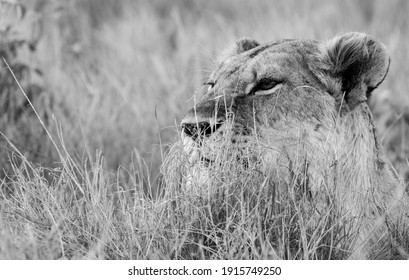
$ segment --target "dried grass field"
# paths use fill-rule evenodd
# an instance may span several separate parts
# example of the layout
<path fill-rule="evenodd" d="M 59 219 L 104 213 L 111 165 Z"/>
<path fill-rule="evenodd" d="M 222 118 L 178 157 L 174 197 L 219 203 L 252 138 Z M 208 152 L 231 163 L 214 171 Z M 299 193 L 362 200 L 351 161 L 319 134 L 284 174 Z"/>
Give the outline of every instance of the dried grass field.
<path fill-rule="evenodd" d="M 0 259 L 347 259 L 353 256 L 378 259 L 409 259 L 409 234 L 407 228 L 398 229 L 376 242 L 372 255 L 360 255 L 357 240 L 362 220 L 345 220 L 344 212 L 335 206 L 318 219 L 310 202 L 289 194 L 279 197 L 280 203 L 275 202 L 268 179 L 246 172 L 232 163 L 212 175 L 224 182 L 223 191 L 212 198 L 187 192 L 183 189 L 184 158 L 180 150 L 179 124 L 184 114 L 199 97 L 193 94 L 214 68 L 217 55 L 231 43 L 244 36 L 265 42 L 288 38 L 304 38 L 325 40 L 343 32 L 358 31 L 370 33 L 385 44 L 391 57 L 391 64 L 387 78 L 373 95 L 370 104 L 387 156 L 407 186 L 409 178 L 409 2 L 405 0 L 348 0 L 344 1 L 246 0 L 122 0 L 22 1 L 0 0 Z"/>

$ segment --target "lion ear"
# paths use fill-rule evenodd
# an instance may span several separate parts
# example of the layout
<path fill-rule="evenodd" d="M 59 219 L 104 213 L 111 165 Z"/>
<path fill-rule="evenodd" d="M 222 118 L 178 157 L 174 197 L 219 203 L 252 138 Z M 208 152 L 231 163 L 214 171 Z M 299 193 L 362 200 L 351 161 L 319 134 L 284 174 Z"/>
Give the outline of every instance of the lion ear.
<path fill-rule="evenodd" d="M 218 61 L 221 62 L 228 58 L 239 54 L 252 49 L 259 46 L 260 44 L 255 40 L 247 38 L 242 38 L 236 42 L 231 46 L 228 48 L 219 56 Z"/>
<path fill-rule="evenodd" d="M 345 94 L 345 99 L 347 103 L 351 108 L 359 102 L 367 100 L 370 96 L 371 92 L 381 84 L 385 77 L 388 71 L 390 62 L 390 58 L 384 45 L 368 34 L 360 33 L 347 33 L 336 37 L 324 43 L 322 52 L 324 63 L 324 67 L 327 73 L 341 83 L 342 94 Z"/>

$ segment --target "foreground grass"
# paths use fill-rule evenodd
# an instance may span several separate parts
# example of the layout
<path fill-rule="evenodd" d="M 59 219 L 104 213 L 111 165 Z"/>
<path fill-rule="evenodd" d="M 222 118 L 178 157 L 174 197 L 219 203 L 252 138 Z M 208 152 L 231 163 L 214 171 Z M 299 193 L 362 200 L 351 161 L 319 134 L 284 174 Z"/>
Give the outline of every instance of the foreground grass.
<path fill-rule="evenodd" d="M 347 208 L 345 188 L 340 188 L 329 194 L 330 201 L 324 206 L 320 205 L 303 191 L 303 182 L 297 177 L 289 184 L 278 183 L 266 174 L 258 173 L 258 163 L 248 161 L 246 166 L 222 157 L 216 168 L 210 170 L 209 178 L 215 178 L 206 184 L 193 180 L 188 189 L 189 171 L 181 145 L 177 143 L 168 154 L 162 173 L 162 183 L 167 187 L 154 196 L 151 189 L 143 187 L 144 175 L 141 158 L 135 153 L 133 164 L 129 170 L 122 168 L 115 174 L 107 172 L 103 167 L 103 158 L 99 152 L 95 158 L 73 159 L 65 150 L 60 150 L 61 164 L 60 169 L 48 169 L 29 162 L 17 149 L 10 156 L 14 175 L 2 184 L 0 199 L 0 259 L 347 259 L 353 256 L 381 259 L 400 259 L 409 258 L 408 230 L 393 220 L 388 229 L 373 244 L 369 255 L 361 254 L 360 234 L 365 217 L 352 217 Z M 128 181 L 122 181 L 123 173 L 127 173 Z M 231 155 L 232 150 L 226 150 L 226 155 Z M 405 215 L 405 210 L 399 215 Z"/>

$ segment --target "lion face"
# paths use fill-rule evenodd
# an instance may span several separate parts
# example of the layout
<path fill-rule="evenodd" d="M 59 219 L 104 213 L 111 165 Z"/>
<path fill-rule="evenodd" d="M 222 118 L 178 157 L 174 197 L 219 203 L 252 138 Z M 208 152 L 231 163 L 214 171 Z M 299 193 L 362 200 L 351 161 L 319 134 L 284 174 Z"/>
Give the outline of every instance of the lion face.
<path fill-rule="evenodd" d="M 261 45 L 255 41 L 247 39 L 240 40 L 227 52 L 215 71 L 211 74 L 204 87 L 199 90 L 203 97 L 193 108 L 188 111 L 182 121 L 182 138 L 185 150 L 190 155 L 190 163 L 201 167 L 201 177 L 206 167 L 215 162 L 220 154 L 226 149 L 226 145 L 232 145 L 247 161 L 253 159 L 260 162 L 263 170 L 273 170 L 284 179 L 288 172 L 304 168 L 306 161 L 311 169 L 308 171 L 314 180 L 320 180 L 320 169 L 325 169 L 347 156 L 353 148 L 368 151 L 368 158 L 378 148 L 371 117 L 367 104 L 367 100 L 372 92 L 383 80 L 388 70 L 389 60 L 383 45 L 368 35 L 359 33 L 348 33 L 325 42 L 306 40 L 285 40 Z M 355 139 L 363 139 L 364 143 L 357 143 Z"/>

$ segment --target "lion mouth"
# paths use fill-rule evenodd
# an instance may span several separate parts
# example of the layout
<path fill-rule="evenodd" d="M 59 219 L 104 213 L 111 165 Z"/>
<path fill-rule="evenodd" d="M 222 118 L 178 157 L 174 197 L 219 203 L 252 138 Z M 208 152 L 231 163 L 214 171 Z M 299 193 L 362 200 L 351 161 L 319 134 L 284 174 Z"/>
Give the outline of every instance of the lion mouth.
<path fill-rule="evenodd" d="M 201 162 L 207 167 L 208 167 L 213 164 L 214 164 L 214 160 L 212 160 L 208 158 L 201 156 L 200 158 L 200 162 Z"/>
<path fill-rule="evenodd" d="M 190 165 L 194 165 L 198 164 L 208 168 L 220 165 L 224 166 L 227 162 L 233 164 L 237 164 L 247 169 L 249 168 L 251 164 L 254 160 L 254 156 L 249 158 L 248 150 L 243 147 L 242 144 L 247 144 L 247 140 L 242 141 L 238 141 L 236 137 L 232 139 L 229 145 L 220 147 L 216 145 L 218 143 L 205 143 L 203 144 L 199 143 L 190 137 L 182 137 L 183 142 L 183 147 L 184 151 L 188 157 L 188 161 Z"/>

